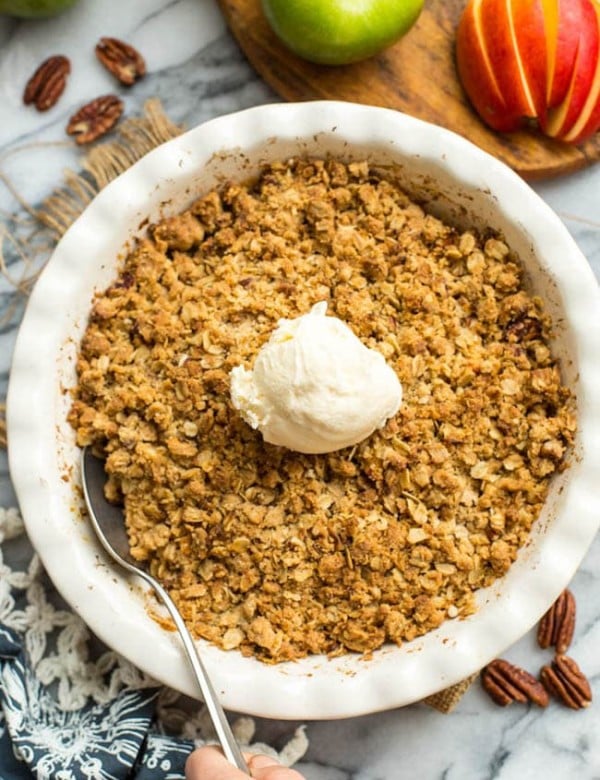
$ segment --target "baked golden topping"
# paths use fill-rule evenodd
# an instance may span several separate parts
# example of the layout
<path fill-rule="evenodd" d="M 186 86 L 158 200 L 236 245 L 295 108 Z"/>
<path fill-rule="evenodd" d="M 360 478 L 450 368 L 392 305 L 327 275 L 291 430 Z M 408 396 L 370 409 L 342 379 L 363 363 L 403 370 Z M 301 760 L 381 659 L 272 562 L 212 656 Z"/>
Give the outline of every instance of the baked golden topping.
<path fill-rule="evenodd" d="M 110 498 L 124 502 L 132 551 L 170 591 L 195 635 L 273 663 L 312 653 L 370 652 L 387 641 L 402 643 L 474 609 L 474 593 L 508 571 L 544 503 L 551 475 L 561 469 L 576 426 L 573 405 L 549 348 L 550 324 L 540 301 L 523 289 L 521 264 L 499 237 L 456 231 L 412 202 L 386 174 L 363 163 L 295 160 L 266 167 L 255 183 L 227 185 L 199 199 L 184 213 L 153 225 L 130 253 L 115 284 L 96 298 L 78 360 L 78 380 L 70 417 L 80 445 L 94 444 L 106 453 Z M 321 300 L 370 348 L 380 352 L 399 377 L 405 394 L 398 413 L 360 445 L 324 455 L 306 455 L 269 444 L 244 421 L 230 400 L 230 370 L 239 365 L 249 368 L 281 318 L 296 318 Z"/>

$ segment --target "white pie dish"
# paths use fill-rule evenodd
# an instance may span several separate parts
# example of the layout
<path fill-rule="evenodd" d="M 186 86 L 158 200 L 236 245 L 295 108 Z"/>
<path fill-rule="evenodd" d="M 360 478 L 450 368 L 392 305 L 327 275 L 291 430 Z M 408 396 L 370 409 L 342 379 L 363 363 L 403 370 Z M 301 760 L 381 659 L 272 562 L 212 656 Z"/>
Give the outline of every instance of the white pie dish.
<path fill-rule="evenodd" d="M 594 275 L 561 221 L 516 174 L 463 139 L 447 131 L 389 110 L 332 101 L 264 106 L 215 119 L 154 150 L 101 192 L 61 240 L 32 294 L 16 344 L 8 395 L 9 460 L 12 477 L 30 538 L 59 591 L 101 639 L 159 681 L 195 697 L 197 689 L 176 637 L 148 617 L 148 600 L 142 588 L 108 563 L 82 516 L 79 491 L 79 452 L 66 419 L 78 345 L 94 294 L 113 280 L 120 255 L 148 217 L 179 212 L 195 197 L 223 179 L 248 178 L 262 163 L 295 155 L 333 155 L 402 166 L 408 187 L 426 198 L 450 220 L 498 229 L 524 262 L 531 288 L 543 297 L 556 325 L 555 352 L 560 358 L 565 381 L 576 393 L 579 429 L 570 468 L 554 479 L 549 498 L 527 544 L 506 576 L 478 596 L 478 613 L 463 621 L 447 621 L 439 629 L 399 648 L 388 644 L 367 661 L 354 655 L 329 660 L 321 656 L 274 666 L 202 643 L 202 654 L 225 707 L 265 717 L 315 719 L 345 717 L 406 705 L 462 680 L 501 653 L 535 624 L 573 575 L 597 531 L 600 519 L 597 485 L 600 481 L 600 407 L 595 397 L 600 375 L 596 359 L 600 345 L 600 295 Z"/>

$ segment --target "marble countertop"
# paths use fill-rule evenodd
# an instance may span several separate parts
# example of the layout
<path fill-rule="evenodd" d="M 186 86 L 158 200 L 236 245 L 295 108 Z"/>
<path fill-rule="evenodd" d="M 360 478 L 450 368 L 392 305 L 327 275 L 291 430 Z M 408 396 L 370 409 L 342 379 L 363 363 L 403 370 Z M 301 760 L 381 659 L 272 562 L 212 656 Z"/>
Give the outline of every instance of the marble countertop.
<path fill-rule="evenodd" d="M 171 120 L 191 127 L 210 117 L 278 99 L 251 69 L 228 32 L 214 0 L 83 0 L 59 19 L 26 23 L 0 16 L 0 172 L 25 201 L 38 204 L 59 181 L 65 166 L 76 170 L 81 151 L 65 139 L 64 126 L 74 110 L 88 99 L 115 90 L 113 79 L 98 66 L 92 51 L 101 34 L 127 39 L 146 55 L 149 75 L 124 96 L 127 114 L 138 113 L 147 97 L 159 96 Z M 347 720 L 308 723 L 309 751 L 300 768 L 308 780 L 402 780 L 413 776 L 427 780 L 521 780 L 529 778 L 600 780 L 600 707 L 597 703 L 586 711 L 572 712 L 554 703 L 546 711 L 516 706 L 502 710 L 491 703 L 476 683 L 451 715 L 443 715 L 422 705 Z M 600 165 L 575 174 L 535 185 L 535 189 L 559 213 L 600 278 Z M 571 584 L 579 605 L 576 639 L 571 652 L 591 678 L 595 696 L 600 696 L 600 541 L 596 540 Z M 44 115 L 22 105 L 23 85 L 38 64 L 53 52 L 70 56 L 73 70 L 66 91 L 57 106 Z M 0 277 L 0 400 L 5 396 L 12 347 L 23 305 L 6 281 Z M 530 634 L 506 652 L 507 659 L 537 669 L 546 659 Z M 293 731 L 294 723 L 261 721 L 258 737 L 276 744 Z M 8 215 L 22 210 L 4 180 L 0 178 L 0 230 Z M 0 507 L 15 504 L 4 454 L 0 454 Z M 2 317 L 16 304 L 10 318 Z"/>

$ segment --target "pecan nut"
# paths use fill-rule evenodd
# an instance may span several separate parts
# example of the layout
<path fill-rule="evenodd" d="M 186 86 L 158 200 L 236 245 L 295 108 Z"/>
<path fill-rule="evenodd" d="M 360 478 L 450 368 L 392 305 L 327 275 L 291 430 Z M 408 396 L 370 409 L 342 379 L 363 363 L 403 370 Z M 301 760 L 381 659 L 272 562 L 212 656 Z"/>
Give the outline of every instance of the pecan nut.
<path fill-rule="evenodd" d="M 574 596 L 569 590 L 564 590 L 543 617 L 539 624 L 537 636 L 538 642 L 541 648 L 555 647 L 558 655 L 564 655 L 571 643 L 574 633 L 576 614 L 576 606 Z"/>
<path fill-rule="evenodd" d="M 544 687 L 535 677 L 525 670 L 502 659 L 496 659 L 484 668 L 481 675 L 481 683 L 488 694 L 499 706 L 506 706 L 516 701 L 523 703 L 531 702 L 541 707 L 546 707 L 549 702 L 548 693 Z"/>
<path fill-rule="evenodd" d="M 97 98 L 80 108 L 69 120 L 66 131 L 69 135 L 73 135 L 77 144 L 83 144 L 90 143 L 106 133 L 116 124 L 123 112 L 123 102 L 117 97 L 113 95 L 106 95 Z"/>
<path fill-rule="evenodd" d="M 544 666 L 540 673 L 541 681 L 547 690 L 564 704 L 572 709 L 580 709 L 588 707 L 592 700 L 592 692 L 589 682 L 575 661 L 570 657 L 563 655 L 557 655 L 550 665 Z"/>
<path fill-rule="evenodd" d="M 510 321 L 506 329 L 506 333 L 509 341 L 529 341 L 539 339 L 542 334 L 542 322 L 536 318 L 527 316 Z"/>
<path fill-rule="evenodd" d="M 46 111 L 55 105 L 65 88 L 67 78 L 71 70 L 70 60 L 62 55 L 54 55 L 43 61 L 27 82 L 23 96 L 23 102 L 27 105 L 33 104 L 38 111 Z"/>
<path fill-rule="evenodd" d="M 141 54 L 132 46 L 116 38 L 102 37 L 95 47 L 96 55 L 101 64 L 124 85 L 130 86 L 145 75 L 146 71 L 145 61 Z"/>

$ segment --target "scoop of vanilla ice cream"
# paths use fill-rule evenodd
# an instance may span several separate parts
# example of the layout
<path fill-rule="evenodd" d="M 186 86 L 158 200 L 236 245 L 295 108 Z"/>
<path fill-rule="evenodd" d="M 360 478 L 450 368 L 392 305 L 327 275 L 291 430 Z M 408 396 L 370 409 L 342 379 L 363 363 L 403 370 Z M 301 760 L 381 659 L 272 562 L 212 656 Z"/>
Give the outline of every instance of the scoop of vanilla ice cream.
<path fill-rule="evenodd" d="M 252 370 L 237 365 L 231 372 L 231 396 L 234 407 L 239 410 L 247 423 L 261 432 L 265 441 L 300 452 L 313 454 L 330 452 L 359 443 L 380 427 L 398 411 L 402 397 L 402 387 L 394 371 L 386 362 L 382 354 L 365 346 L 339 318 L 326 316 L 327 304 L 324 300 L 314 305 L 308 314 L 292 319 L 281 319 L 269 340 L 260 350 Z"/>

